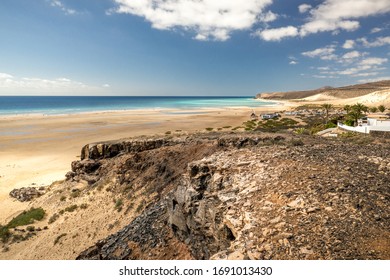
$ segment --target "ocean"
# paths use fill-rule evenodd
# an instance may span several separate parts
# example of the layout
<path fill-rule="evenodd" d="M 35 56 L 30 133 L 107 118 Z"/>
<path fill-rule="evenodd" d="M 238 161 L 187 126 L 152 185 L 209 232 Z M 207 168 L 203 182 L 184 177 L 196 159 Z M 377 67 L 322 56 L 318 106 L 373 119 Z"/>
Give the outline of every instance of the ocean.
<path fill-rule="evenodd" d="M 36 114 L 51 115 L 85 113 L 89 112 L 108 111 L 146 109 L 168 109 L 191 110 L 210 108 L 239 107 L 247 107 L 254 108 L 259 107 L 272 106 L 273 103 L 256 100 L 251 97 L 193 97 L 195 96 L 187 97 L 137 96 L 0 96 L 0 115 L 15 115 Z"/>

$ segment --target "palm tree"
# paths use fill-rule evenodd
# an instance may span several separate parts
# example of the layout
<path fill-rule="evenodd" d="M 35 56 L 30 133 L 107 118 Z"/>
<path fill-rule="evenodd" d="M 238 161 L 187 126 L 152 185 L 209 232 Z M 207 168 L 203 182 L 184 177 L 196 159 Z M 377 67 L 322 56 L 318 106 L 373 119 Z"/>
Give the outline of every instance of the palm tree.
<path fill-rule="evenodd" d="M 387 108 L 383 105 L 379 105 L 378 108 L 378 109 L 382 114 L 386 109 Z"/>
<path fill-rule="evenodd" d="M 321 107 L 322 108 L 325 110 L 326 118 L 326 124 L 328 121 L 329 112 L 333 107 L 333 105 L 328 103 L 324 103 L 326 104 L 322 104 Z"/>
<path fill-rule="evenodd" d="M 361 112 L 357 110 L 353 110 L 349 112 L 348 115 L 350 118 L 354 120 L 356 126 L 358 122 L 358 118 L 359 120 L 362 116 L 363 118 L 363 116 L 362 112 Z"/>
<path fill-rule="evenodd" d="M 371 107 L 370 110 L 371 113 L 376 113 L 378 110 L 378 108 L 376 107 Z"/>
<path fill-rule="evenodd" d="M 352 109 L 350 105 L 346 105 L 342 108 L 347 112 L 347 115 L 351 110 Z"/>
<path fill-rule="evenodd" d="M 352 111 L 355 111 L 359 113 L 360 114 L 362 114 L 362 112 L 366 112 L 368 111 L 368 107 L 363 104 L 359 103 L 357 103 L 351 107 Z"/>

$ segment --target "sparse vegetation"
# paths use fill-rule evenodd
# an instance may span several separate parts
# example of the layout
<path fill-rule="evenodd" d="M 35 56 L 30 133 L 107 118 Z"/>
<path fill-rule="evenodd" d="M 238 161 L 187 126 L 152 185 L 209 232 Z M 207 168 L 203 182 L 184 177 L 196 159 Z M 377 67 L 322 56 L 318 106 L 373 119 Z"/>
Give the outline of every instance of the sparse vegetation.
<path fill-rule="evenodd" d="M 298 127 L 300 128 L 297 128 L 294 132 L 299 135 L 309 134 L 309 132 L 306 128 L 302 127 Z"/>
<path fill-rule="evenodd" d="M 80 209 L 87 209 L 88 208 L 88 204 L 84 203 L 80 205 Z"/>
<path fill-rule="evenodd" d="M 59 235 L 59 237 L 58 235 L 54 241 L 54 245 L 56 245 L 61 239 L 62 238 L 68 234 L 64 233 L 62 234 Z"/>
<path fill-rule="evenodd" d="M 300 139 L 291 139 L 290 144 L 293 146 L 303 146 L 304 144 L 304 142 Z"/>
<path fill-rule="evenodd" d="M 66 212 L 73 212 L 79 207 L 77 205 L 73 205 L 68 207 L 67 207 L 63 210 Z"/>
<path fill-rule="evenodd" d="M 165 134 L 168 135 L 172 134 L 172 132 L 170 131 L 166 131 Z"/>
<path fill-rule="evenodd" d="M 49 219 L 48 223 L 50 224 L 55 222 L 60 216 L 60 215 L 56 213 L 52 215 Z"/>
<path fill-rule="evenodd" d="M 373 107 L 369 108 L 369 109 L 371 113 L 375 113 L 378 112 L 378 108 L 376 107 Z"/>
<path fill-rule="evenodd" d="M 33 226 L 27 226 L 26 230 L 30 232 L 34 232 L 35 231 L 35 227 Z"/>
<path fill-rule="evenodd" d="M 66 200 L 66 196 L 61 196 L 60 201 L 65 201 Z"/>
<path fill-rule="evenodd" d="M 8 241 L 8 240 L 11 236 L 12 234 L 10 232 L 8 227 L 6 226 L 4 226 L 0 225 L 0 240 L 1 238 L 2 242 L 4 242 Z"/>
<path fill-rule="evenodd" d="M 30 233 L 35 231 L 35 226 L 29 226 L 25 229 L 29 232 L 26 236 L 20 235 L 15 235 L 11 233 L 10 229 L 22 226 L 30 225 L 36 221 L 39 221 L 43 219 L 45 215 L 45 211 L 41 208 L 31 208 L 31 209 L 22 213 L 15 217 L 5 226 L 0 225 L 0 238 L 3 243 L 5 243 L 12 237 L 15 242 L 27 239 L 36 233 Z"/>
<path fill-rule="evenodd" d="M 257 128 L 255 128 L 256 131 L 271 132 L 275 132 L 292 128 L 296 128 L 298 127 L 298 123 L 297 121 L 290 118 L 283 118 L 279 119 L 271 119 L 264 121 L 260 121 L 258 124 Z"/>
<path fill-rule="evenodd" d="M 115 208 L 119 213 L 122 209 L 123 205 L 123 200 L 121 199 L 117 199 L 115 202 Z"/>
<path fill-rule="evenodd" d="M 45 211 L 41 208 L 31 208 L 31 209 L 22 213 L 14 218 L 8 223 L 6 227 L 9 228 L 14 228 L 20 226 L 28 225 L 34 223 L 34 221 L 39 221 L 43 219 L 45 215 Z"/>
<path fill-rule="evenodd" d="M 333 109 L 333 105 L 328 103 L 324 103 L 326 104 L 322 104 L 321 107 L 325 112 L 326 122 L 327 124 L 329 117 L 329 111 Z"/>
<path fill-rule="evenodd" d="M 386 108 L 384 105 L 380 105 L 379 104 L 378 109 L 381 113 L 385 112 Z"/>
<path fill-rule="evenodd" d="M 213 131 L 214 128 L 208 127 L 204 129 L 208 130 L 206 131 Z"/>
<path fill-rule="evenodd" d="M 73 190 L 71 194 L 71 197 L 74 198 L 79 197 L 81 193 L 81 191 L 77 189 L 75 190 Z"/>

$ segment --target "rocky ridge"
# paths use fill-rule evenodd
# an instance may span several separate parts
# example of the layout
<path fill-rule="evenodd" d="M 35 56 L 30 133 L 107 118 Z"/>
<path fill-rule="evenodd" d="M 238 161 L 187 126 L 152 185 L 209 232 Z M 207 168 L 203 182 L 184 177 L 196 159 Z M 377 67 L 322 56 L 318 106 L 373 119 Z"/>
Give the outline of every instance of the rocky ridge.
<path fill-rule="evenodd" d="M 119 231 L 101 240 L 79 255 L 78 259 L 305 259 L 390 259 L 389 164 L 390 153 L 388 144 L 364 144 L 358 145 L 336 140 L 326 140 L 308 137 L 297 140 L 292 135 L 259 134 L 249 133 L 240 135 L 212 134 L 166 139 L 160 144 L 146 144 L 152 149 L 142 149 L 137 152 L 118 153 L 112 158 L 107 158 L 113 154 L 99 153 L 98 157 L 85 156 L 83 160 L 72 165 L 73 173 L 68 176 L 69 181 L 83 180 L 93 172 L 98 180 L 104 178 L 102 166 L 107 162 L 117 162 L 121 159 L 122 165 L 112 165 L 108 174 L 116 173 L 116 189 L 131 182 L 144 180 L 153 188 L 145 210 L 130 223 Z M 144 172 L 146 167 L 153 157 L 153 172 Z M 144 171 L 134 176 L 134 170 Z M 178 158 L 181 150 L 185 155 Z"/>

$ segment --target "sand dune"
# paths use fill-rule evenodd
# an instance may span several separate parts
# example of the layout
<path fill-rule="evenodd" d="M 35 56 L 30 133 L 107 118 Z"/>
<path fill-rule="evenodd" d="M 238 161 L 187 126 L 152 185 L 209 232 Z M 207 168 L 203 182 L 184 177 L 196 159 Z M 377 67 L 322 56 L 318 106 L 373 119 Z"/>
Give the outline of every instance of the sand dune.
<path fill-rule="evenodd" d="M 306 98 L 301 99 L 300 101 L 308 102 L 312 103 L 313 102 L 318 102 L 325 103 L 323 102 L 331 103 L 337 105 L 345 105 L 349 104 L 350 105 L 358 103 L 366 104 L 364 105 L 369 106 L 376 106 L 381 105 L 390 106 L 390 88 L 385 90 L 377 91 L 364 95 L 356 97 L 350 98 L 338 98 L 335 96 L 324 94 L 323 93 L 314 95 Z"/>

